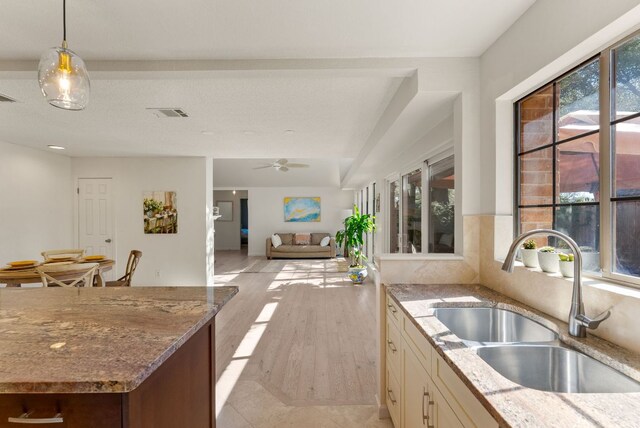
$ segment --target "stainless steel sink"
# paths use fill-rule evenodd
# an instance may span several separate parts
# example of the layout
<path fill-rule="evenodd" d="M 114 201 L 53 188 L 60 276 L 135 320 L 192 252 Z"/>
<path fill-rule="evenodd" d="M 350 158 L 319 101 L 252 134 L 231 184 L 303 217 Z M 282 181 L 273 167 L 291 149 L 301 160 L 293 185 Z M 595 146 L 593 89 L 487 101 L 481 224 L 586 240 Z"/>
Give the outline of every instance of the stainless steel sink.
<path fill-rule="evenodd" d="M 556 341 L 558 337 L 556 333 L 540 324 L 526 317 L 511 311 L 495 308 L 436 308 L 433 315 L 444 324 L 454 334 L 462 340 L 483 343 L 544 342 Z"/>
<path fill-rule="evenodd" d="M 482 347 L 477 350 L 478 355 L 494 369 L 506 378 L 525 387 L 545 391 L 565 393 L 617 393 L 640 392 L 640 384 L 634 380 L 588 356 L 574 350 L 553 346 L 511 345 L 507 346 Z"/>

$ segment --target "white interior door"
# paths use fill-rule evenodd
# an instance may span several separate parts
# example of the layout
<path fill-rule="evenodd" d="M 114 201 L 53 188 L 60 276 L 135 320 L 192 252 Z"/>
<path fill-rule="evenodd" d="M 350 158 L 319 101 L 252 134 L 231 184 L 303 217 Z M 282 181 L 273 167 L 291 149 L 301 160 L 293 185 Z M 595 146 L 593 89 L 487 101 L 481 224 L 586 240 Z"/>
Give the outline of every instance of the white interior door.
<path fill-rule="evenodd" d="M 78 239 L 79 247 L 84 249 L 86 255 L 100 254 L 112 259 L 114 258 L 114 239 L 113 235 L 114 229 L 113 221 L 114 217 L 114 210 L 112 194 L 112 180 L 108 178 L 83 178 L 78 180 L 78 226 L 79 230 Z M 104 274 L 105 280 L 110 280 L 114 278 L 113 270 Z"/>

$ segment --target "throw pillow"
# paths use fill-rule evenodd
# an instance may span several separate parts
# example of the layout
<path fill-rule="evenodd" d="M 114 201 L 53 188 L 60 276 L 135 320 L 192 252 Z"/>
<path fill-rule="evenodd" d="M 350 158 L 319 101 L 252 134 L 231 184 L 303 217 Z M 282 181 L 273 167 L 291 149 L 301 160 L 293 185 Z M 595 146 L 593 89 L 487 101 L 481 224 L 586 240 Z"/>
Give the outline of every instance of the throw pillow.
<path fill-rule="evenodd" d="M 309 233 L 296 233 L 294 236 L 294 245 L 309 245 L 310 243 L 311 237 Z"/>
<path fill-rule="evenodd" d="M 280 237 L 276 234 L 275 234 L 271 236 L 271 241 L 274 248 L 278 248 L 281 244 L 282 246 L 282 241 Z"/>
<path fill-rule="evenodd" d="M 277 233 L 281 240 L 283 245 L 293 245 L 292 238 L 293 240 L 293 234 L 291 233 Z"/>
<path fill-rule="evenodd" d="M 324 247 L 329 246 L 330 241 L 330 237 L 328 236 L 322 239 L 320 243 L 320 246 Z"/>

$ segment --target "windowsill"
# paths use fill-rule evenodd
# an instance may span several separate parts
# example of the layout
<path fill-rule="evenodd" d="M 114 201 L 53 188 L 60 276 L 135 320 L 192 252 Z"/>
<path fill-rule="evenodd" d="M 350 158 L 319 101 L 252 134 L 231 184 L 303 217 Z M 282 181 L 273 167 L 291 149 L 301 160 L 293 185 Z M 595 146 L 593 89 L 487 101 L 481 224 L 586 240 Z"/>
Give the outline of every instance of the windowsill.
<path fill-rule="evenodd" d="M 637 299 L 640 299 L 640 289 L 610 281 L 602 277 L 590 276 L 586 276 L 583 273 L 582 280 L 583 286 L 591 287 L 614 294 Z M 560 280 L 564 280 L 572 284 L 573 282 L 573 278 L 565 278 L 559 273 L 550 273 L 544 272 L 539 268 L 529 268 L 524 266 L 521 261 L 516 261 L 514 265 L 515 270 L 524 270 L 536 273 Z M 505 260 L 495 260 L 502 264 Z"/>
<path fill-rule="evenodd" d="M 433 261 L 463 261 L 465 257 L 455 254 L 438 254 L 430 253 L 426 254 L 406 253 L 387 253 L 376 256 L 376 259 L 383 261 L 389 261 L 393 260 L 398 261 L 418 261 L 422 260 Z"/>

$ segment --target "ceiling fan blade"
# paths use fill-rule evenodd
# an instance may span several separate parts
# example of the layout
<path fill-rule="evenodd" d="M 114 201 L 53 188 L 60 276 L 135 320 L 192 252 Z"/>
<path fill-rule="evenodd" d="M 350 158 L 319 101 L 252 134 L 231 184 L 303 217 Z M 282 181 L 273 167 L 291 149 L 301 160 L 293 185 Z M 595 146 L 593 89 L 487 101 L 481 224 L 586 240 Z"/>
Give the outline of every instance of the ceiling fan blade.
<path fill-rule="evenodd" d="M 286 172 L 290 169 L 289 168 L 285 166 L 280 166 L 282 167 L 278 168 L 279 171 Z"/>
<path fill-rule="evenodd" d="M 274 166 L 270 165 L 265 165 L 267 166 L 263 166 L 252 168 L 255 170 L 262 169 L 271 168 Z"/>
<path fill-rule="evenodd" d="M 306 168 L 310 166 L 308 164 L 294 163 L 289 163 L 288 162 L 287 167 L 292 168 Z"/>
<path fill-rule="evenodd" d="M 288 160 L 283 158 L 284 159 L 280 159 L 275 162 L 277 164 L 284 165 L 288 163 Z"/>

